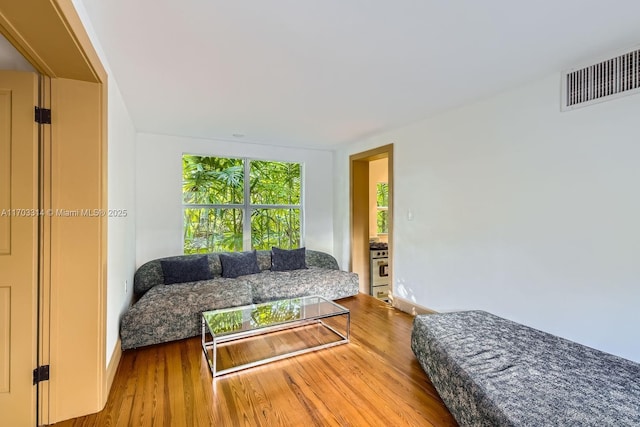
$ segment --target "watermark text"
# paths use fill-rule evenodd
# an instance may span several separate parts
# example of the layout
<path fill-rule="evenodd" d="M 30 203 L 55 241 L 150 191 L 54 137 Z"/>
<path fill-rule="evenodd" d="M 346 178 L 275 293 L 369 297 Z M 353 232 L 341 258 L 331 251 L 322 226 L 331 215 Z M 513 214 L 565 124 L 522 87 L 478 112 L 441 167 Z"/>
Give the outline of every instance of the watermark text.
<path fill-rule="evenodd" d="M 0 209 L 0 217 L 97 217 L 122 218 L 127 217 L 128 213 L 127 209 L 45 209 L 37 209 L 32 208 L 28 209 Z"/>

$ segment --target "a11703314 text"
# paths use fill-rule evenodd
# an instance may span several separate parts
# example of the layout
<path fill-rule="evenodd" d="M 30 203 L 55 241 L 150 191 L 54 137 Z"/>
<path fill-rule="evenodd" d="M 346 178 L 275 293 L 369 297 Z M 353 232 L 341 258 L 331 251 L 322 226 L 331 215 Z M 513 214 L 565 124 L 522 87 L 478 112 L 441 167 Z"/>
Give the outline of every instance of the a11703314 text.
<path fill-rule="evenodd" d="M 27 208 L 23 209 L 0 209 L 0 217 L 37 217 L 41 216 L 54 217 L 97 217 L 122 218 L 127 217 L 128 213 L 127 209 L 99 209 L 93 208 L 71 209 L 50 209 Z"/>

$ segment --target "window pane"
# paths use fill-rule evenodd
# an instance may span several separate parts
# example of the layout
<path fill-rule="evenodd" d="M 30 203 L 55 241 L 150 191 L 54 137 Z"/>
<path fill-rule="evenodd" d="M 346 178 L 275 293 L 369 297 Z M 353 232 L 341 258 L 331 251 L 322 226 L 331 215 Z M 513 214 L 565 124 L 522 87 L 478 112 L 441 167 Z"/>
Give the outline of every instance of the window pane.
<path fill-rule="evenodd" d="M 183 165 L 183 203 L 188 204 L 243 204 L 244 185 L 243 181 L 244 177 L 243 159 L 236 159 L 183 155 L 182 159 Z"/>
<path fill-rule="evenodd" d="M 388 233 L 388 210 L 384 209 L 386 210 L 378 210 L 377 213 L 377 233 L 380 234 L 384 234 Z"/>
<path fill-rule="evenodd" d="M 271 205 L 299 205 L 301 197 L 301 165 L 296 163 L 265 161 L 254 161 L 250 162 L 250 199 L 252 204 Z"/>
<path fill-rule="evenodd" d="M 243 223 L 242 219 L 243 215 L 243 209 L 219 209 L 197 208 L 185 208 L 184 213 L 184 254 L 232 251 L 242 251 L 243 247 L 243 236 L 242 238 Z"/>
<path fill-rule="evenodd" d="M 255 209 L 251 215 L 251 230 L 252 248 L 269 250 L 274 246 L 285 249 L 294 249 L 300 246 L 300 209 Z"/>
<path fill-rule="evenodd" d="M 388 183 L 377 183 L 377 206 L 380 207 L 387 207 L 388 205 L 389 192 L 388 189 Z"/>

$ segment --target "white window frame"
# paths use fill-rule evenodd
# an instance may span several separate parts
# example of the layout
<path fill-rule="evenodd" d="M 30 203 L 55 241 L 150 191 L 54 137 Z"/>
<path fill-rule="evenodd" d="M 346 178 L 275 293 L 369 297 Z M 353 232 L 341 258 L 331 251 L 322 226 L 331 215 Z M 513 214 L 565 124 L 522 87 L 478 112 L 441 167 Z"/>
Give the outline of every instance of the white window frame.
<path fill-rule="evenodd" d="M 243 212 L 243 251 L 247 251 L 252 250 L 251 245 L 251 215 L 254 210 L 259 209 L 298 209 L 300 217 L 300 238 L 299 247 L 304 247 L 305 243 L 305 217 L 304 213 L 305 199 L 305 193 L 304 189 L 306 180 L 304 163 L 295 161 L 283 160 L 264 159 L 247 157 L 223 156 L 203 154 L 182 153 L 182 156 L 194 156 L 242 160 L 244 177 L 243 188 L 243 197 L 244 203 L 240 204 L 186 204 L 182 201 L 182 213 L 183 217 L 182 236 L 182 247 L 184 253 L 184 215 L 185 209 L 241 209 Z M 250 197 L 250 165 L 252 161 L 295 163 L 300 165 L 300 205 L 277 205 L 251 204 Z M 182 200 L 184 200 L 182 191 L 181 193 Z"/>

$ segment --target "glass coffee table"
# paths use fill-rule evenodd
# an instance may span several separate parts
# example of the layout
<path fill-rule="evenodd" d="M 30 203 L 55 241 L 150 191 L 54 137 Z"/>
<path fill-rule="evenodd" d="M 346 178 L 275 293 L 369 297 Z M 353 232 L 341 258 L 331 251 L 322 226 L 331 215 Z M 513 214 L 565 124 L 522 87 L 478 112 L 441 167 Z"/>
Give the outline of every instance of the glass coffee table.
<path fill-rule="evenodd" d="M 350 311 L 343 306 L 319 296 L 302 297 L 202 312 L 202 347 L 213 377 L 219 376 L 290 357 L 338 345 L 349 343 Z"/>

